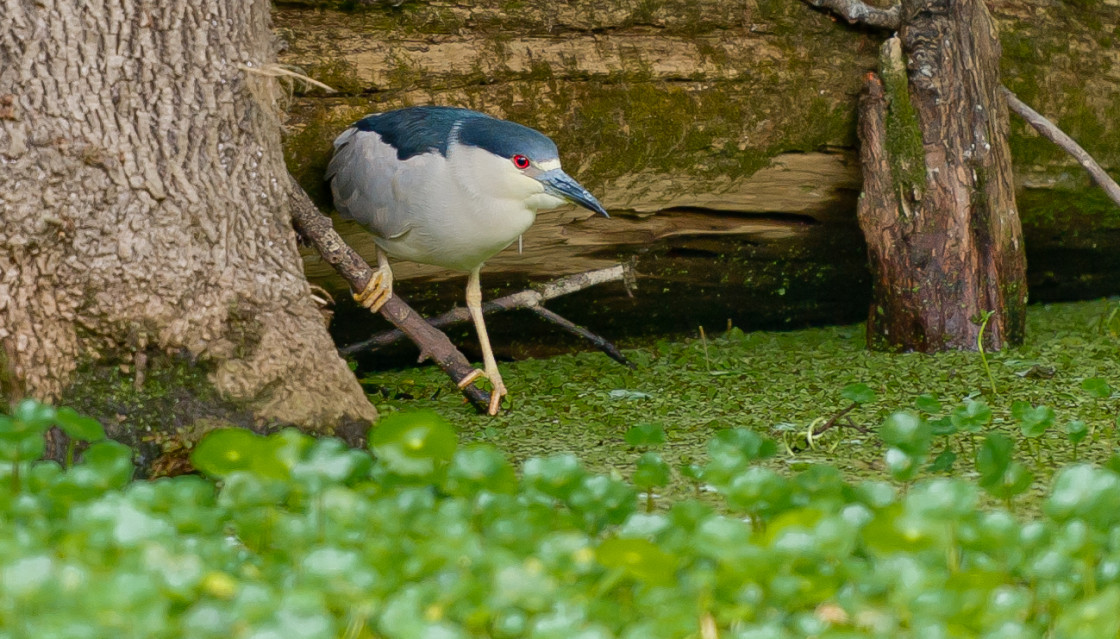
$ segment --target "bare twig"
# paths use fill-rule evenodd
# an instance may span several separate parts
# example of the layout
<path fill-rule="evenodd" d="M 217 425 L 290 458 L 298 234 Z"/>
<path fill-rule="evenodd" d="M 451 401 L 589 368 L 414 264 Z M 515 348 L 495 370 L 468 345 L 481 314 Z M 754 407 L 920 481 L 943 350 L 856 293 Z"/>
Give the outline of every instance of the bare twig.
<path fill-rule="evenodd" d="M 295 179 L 291 177 L 290 188 L 293 222 L 298 232 L 310 242 L 322 256 L 350 285 L 353 290 L 362 290 L 374 273 L 367 263 L 345 243 L 333 228 L 331 221 L 318 210 Z M 395 325 L 421 349 L 420 361 L 430 358 L 458 384 L 475 369 L 442 332 L 430 325 L 399 296 L 394 294 L 380 309 L 381 315 Z M 489 394 L 474 385 L 467 385 L 461 391 L 476 407 L 483 411 L 489 407 Z"/>
<path fill-rule="evenodd" d="M 1009 109 L 1017 114 L 1033 127 L 1043 136 L 1067 152 L 1083 166 L 1093 179 L 1106 193 L 1113 201 L 1120 205 L 1120 187 L 1094 159 L 1075 141 L 1062 131 L 1054 124 L 1020 100 L 1015 94 L 1005 87 L 1001 87 L 1008 103 Z"/>
<path fill-rule="evenodd" d="M 285 77 L 294 79 L 304 83 L 324 90 L 329 93 L 336 93 L 332 87 L 298 72 L 279 64 L 266 64 L 258 67 L 252 67 L 244 65 L 239 65 L 241 69 L 247 72 L 268 77 Z"/>
<path fill-rule="evenodd" d="M 835 414 L 824 423 L 813 430 L 812 435 L 815 438 L 835 426 L 838 420 L 843 417 L 859 406 L 859 402 L 853 402 L 853 403 Z"/>
<path fill-rule="evenodd" d="M 842 17 L 850 23 L 867 25 L 873 27 L 894 30 L 899 29 L 901 22 L 899 4 L 895 4 L 887 9 L 881 9 L 866 4 L 860 0 L 803 0 L 814 7 L 825 9 Z"/>
<path fill-rule="evenodd" d="M 565 276 L 545 283 L 535 288 L 494 299 L 483 304 L 484 314 L 515 309 L 529 309 L 541 317 L 589 341 L 616 361 L 632 368 L 633 364 L 626 359 L 616 347 L 607 340 L 543 307 L 543 302 L 600 284 L 619 280 L 628 281 L 632 276 L 632 269 L 627 265 L 620 264 L 611 267 Z M 341 354 L 348 355 L 367 350 L 373 350 L 395 342 L 405 336 L 400 330 L 389 330 L 374 335 L 367 339 L 340 349 Z M 466 309 L 459 307 L 428 320 L 431 325 L 438 328 L 469 321 L 470 317 Z"/>

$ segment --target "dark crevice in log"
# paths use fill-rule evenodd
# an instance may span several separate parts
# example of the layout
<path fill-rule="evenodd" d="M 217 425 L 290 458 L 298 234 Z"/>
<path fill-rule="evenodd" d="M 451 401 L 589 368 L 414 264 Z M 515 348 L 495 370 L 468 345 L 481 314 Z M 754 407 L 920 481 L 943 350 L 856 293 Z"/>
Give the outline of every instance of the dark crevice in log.
<path fill-rule="evenodd" d="M 658 210 L 656 214 L 660 216 L 667 216 L 688 214 L 693 215 L 704 215 L 722 219 L 733 218 L 755 220 L 761 222 L 777 222 L 798 225 L 816 225 L 821 222 L 811 215 L 783 212 L 774 212 L 740 211 L 688 206 L 690 207 L 675 207 Z M 617 214 L 612 211 L 612 216 L 623 217 Z"/>

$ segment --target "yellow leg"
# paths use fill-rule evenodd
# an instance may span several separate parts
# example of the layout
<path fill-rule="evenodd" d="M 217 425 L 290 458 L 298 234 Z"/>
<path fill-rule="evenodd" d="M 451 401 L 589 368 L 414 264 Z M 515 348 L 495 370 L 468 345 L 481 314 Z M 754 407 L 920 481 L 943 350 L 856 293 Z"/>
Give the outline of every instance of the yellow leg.
<path fill-rule="evenodd" d="M 486 328 L 484 322 L 481 304 L 481 294 L 479 276 L 481 265 L 472 270 L 468 278 L 466 293 L 466 305 L 473 321 L 478 335 L 483 356 L 484 370 L 481 374 L 489 380 L 492 386 L 491 397 L 488 413 L 495 416 L 499 409 L 502 397 L 508 394 L 503 382 L 494 357 Z M 478 376 L 472 375 L 467 378 L 472 381 Z"/>
<path fill-rule="evenodd" d="M 386 254 L 379 249 L 377 250 L 378 267 L 362 291 L 353 295 L 356 302 L 373 312 L 377 312 L 392 296 L 393 275 Z"/>

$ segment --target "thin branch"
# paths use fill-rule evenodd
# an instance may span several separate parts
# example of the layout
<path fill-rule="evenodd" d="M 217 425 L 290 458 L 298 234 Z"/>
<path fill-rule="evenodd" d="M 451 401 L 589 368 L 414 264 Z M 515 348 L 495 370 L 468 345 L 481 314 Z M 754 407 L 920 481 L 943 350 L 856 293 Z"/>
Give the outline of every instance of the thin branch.
<path fill-rule="evenodd" d="M 314 246 L 322 256 L 350 285 L 353 290 L 362 290 L 374 273 L 367 263 L 351 248 L 346 244 L 333 228 L 331 221 L 318 210 L 295 179 L 290 177 L 290 194 L 293 205 L 292 216 L 296 230 Z M 380 309 L 380 314 L 396 326 L 421 349 L 420 362 L 429 357 L 458 384 L 474 371 L 473 367 L 442 332 L 430 325 L 399 296 L 394 294 Z M 463 394 L 481 411 L 488 410 L 490 394 L 473 385 L 462 388 Z"/>
<path fill-rule="evenodd" d="M 882 9 L 868 5 L 860 0 L 803 0 L 812 6 L 825 9 L 842 17 L 850 23 L 885 29 L 896 30 L 901 26 L 900 5 L 896 4 L 886 9 Z"/>
<path fill-rule="evenodd" d="M 1075 141 L 1050 121 L 1020 100 L 1015 94 L 1005 87 L 1002 88 L 1010 109 L 1021 117 L 1044 137 L 1051 141 L 1071 155 L 1083 166 L 1093 179 L 1113 201 L 1120 205 L 1120 187 L 1096 161 Z"/>
<path fill-rule="evenodd" d="M 324 90 L 328 93 L 336 93 L 335 89 L 325 84 L 310 77 L 279 64 L 266 64 L 259 67 L 252 67 L 244 65 L 238 67 L 246 72 L 275 78 L 278 77 L 289 77 L 309 85 L 317 87 Z"/>
<path fill-rule="evenodd" d="M 819 436 L 836 425 L 837 421 L 859 406 L 859 402 L 853 402 L 853 403 L 835 414 L 824 423 L 813 430 L 812 435 L 814 438 Z"/>
<path fill-rule="evenodd" d="M 565 276 L 545 283 L 535 288 L 500 297 L 483 304 L 484 314 L 515 309 L 530 309 L 539 316 L 589 341 L 616 361 L 630 367 L 634 367 L 613 344 L 604 338 L 543 307 L 543 302 L 600 284 L 618 280 L 629 281 L 632 276 L 632 269 L 627 265 L 620 264 L 611 267 Z M 344 356 L 367 350 L 373 350 L 395 342 L 405 336 L 398 330 L 389 330 L 374 335 L 367 339 L 340 349 Z M 459 307 L 428 320 L 432 326 L 439 328 L 471 320 L 466 308 Z"/>
<path fill-rule="evenodd" d="M 604 338 L 544 307 L 538 305 L 530 308 L 537 315 L 559 326 L 565 330 L 589 341 L 615 361 L 632 369 L 637 369 L 636 365 L 629 361 L 614 344 Z"/>

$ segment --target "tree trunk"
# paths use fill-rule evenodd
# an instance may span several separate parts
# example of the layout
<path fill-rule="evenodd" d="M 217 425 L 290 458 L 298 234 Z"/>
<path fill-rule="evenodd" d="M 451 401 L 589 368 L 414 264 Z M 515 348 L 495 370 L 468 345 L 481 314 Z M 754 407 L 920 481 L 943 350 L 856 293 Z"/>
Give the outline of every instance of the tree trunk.
<path fill-rule="evenodd" d="M 983 316 L 993 312 L 984 330 L 985 348 L 995 349 L 1022 342 L 1026 291 L 1024 246 L 1015 201 L 1008 138 L 1008 115 L 998 73 L 1000 50 L 994 27 L 982 0 L 903 0 L 900 34 L 883 45 L 879 75 L 869 74 L 859 125 L 864 186 L 857 213 L 869 247 L 874 294 L 868 324 L 869 344 L 875 348 L 929 351 L 976 348 Z"/>
<path fill-rule="evenodd" d="M 281 153 L 277 95 L 269 78 L 254 72 L 274 59 L 267 0 L 167 0 L 152 4 L 121 0 L 83 2 L 13 0 L 6 3 L 0 33 L 0 275 L 0 383 L 6 399 L 24 396 L 70 401 L 99 414 L 115 415 L 122 434 L 141 425 L 130 420 L 130 403 L 92 392 L 123 370 L 137 391 L 144 389 L 167 400 L 159 429 L 207 418 L 261 424 L 285 423 L 322 431 L 340 423 L 367 423 L 377 415 L 331 342 L 304 276 L 289 213 L 289 182 Z M 168 388 L 150 389 L 153 379 L 180 386 L 194 375 L 190 397 Z"/>

